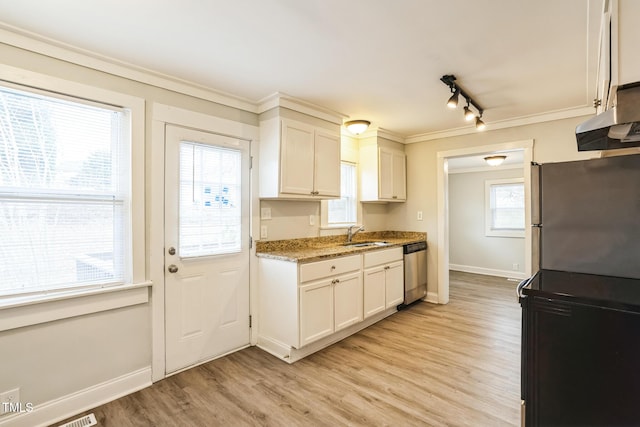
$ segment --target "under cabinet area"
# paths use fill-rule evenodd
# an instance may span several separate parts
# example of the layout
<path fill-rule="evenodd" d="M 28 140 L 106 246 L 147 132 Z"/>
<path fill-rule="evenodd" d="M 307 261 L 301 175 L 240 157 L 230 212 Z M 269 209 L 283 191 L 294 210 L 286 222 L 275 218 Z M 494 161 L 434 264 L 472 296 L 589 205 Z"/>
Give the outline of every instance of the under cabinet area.
<path fill-rule="evenodd" d="M 339 125 L 327 122 L 325 126 L 321 126 L 277 116 L 260 122 L 261 139 L 260 144 L 260 198 L 294 198 L 298 199 L 311 198 L 319 199 L 340 197 L 340 134 Z"/>
<path fill-rule="evenodd" d="M 364 317 L 367 318 L 388 308 L 394 308 L 403 302 L 404 296 L 404 284 L 403 255 L 401 247 L 386 250 L 373 252 L 364 254 Z"/>

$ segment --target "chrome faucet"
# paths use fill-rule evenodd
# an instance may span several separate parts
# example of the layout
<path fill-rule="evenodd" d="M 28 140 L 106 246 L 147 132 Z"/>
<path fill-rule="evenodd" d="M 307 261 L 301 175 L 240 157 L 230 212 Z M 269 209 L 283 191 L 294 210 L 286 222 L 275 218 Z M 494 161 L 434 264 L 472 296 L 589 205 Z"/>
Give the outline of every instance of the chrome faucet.
<path fill-rule="evenodd" d="M 347 243 L 351 243 L 354 235 L 361 231 L 364 231 L 364 225 L 359 227 L 358 229 L 354 231 L 353 230 L 354 227 L 358 227 L 357 225 L 353 225 L 348 227 L 347 239 Z"/>

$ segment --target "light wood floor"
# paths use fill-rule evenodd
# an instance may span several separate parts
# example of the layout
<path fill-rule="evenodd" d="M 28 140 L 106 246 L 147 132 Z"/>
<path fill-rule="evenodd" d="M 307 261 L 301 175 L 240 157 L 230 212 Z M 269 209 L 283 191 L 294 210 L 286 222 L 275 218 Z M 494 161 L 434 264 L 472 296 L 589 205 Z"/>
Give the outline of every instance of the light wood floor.
<path fill-rule="evenodd" d="M 343 426 L 514 426 L 519 424 L 520 338 L 520 309 L 515 296 L 515 281 L 452 271 L 450 285 L 450 303 L 443 306 L 420 302 L 328 348 L 291 365 L 285 363 L 255 347 L 249 348 L 170 377 L 138 392 L 92 410 L 101 426 Z"/>

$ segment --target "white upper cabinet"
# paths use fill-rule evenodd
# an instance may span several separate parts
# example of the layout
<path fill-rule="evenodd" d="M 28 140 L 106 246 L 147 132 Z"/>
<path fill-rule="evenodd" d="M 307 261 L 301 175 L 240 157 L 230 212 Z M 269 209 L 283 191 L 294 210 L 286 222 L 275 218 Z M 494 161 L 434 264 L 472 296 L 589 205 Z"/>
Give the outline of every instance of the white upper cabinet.
<path fill-rule="evenodd" d="M 614 103 L 611 89 L 617 86 L 640 81 L 640 57 L 637 53 L 637 48 L 640 43 L 640 33 L 638 29 L 637 18 L 640 14 L 640 3 L 636 0 L 610 0 L 605 2 L 600 24 L 599 59 L 597 77 L 597 89 L 596 100 L 598 113 L 612 107 Z"/>
<path fill-rule="evenodd" d="M 361 198 L 361 202 L 402 202 L 406 201 L 406 157 L 404 151 L 398 148 L 393 148 L 382 146 L 375 140 L 361 140 L 360 146 Z"/>
<path fill-rule="evenodd" d="M 308 198 L 340 198 L 340 141 L 339 126 L 335 125 L 335 132 L 327 128 L 287 118 L 276 117 L 261 122 L 260 161 L 260 191 L 260 197 L 265 198 L 303 199 Z"/>

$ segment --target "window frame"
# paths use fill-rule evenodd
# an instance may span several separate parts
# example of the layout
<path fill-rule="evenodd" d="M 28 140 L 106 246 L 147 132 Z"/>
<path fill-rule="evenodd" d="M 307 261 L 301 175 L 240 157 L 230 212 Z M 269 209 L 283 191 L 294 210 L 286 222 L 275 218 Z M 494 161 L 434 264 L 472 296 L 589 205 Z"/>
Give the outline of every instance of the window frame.
<path fill-rule="evenodd" d="M 35 289 L 30 292 L 19 291 L 0 297 L 0 309 L 16 309 L 22 306 L 80 298 L 78 306 L 72 306 L 64 313 L 53 314 L 45 320 L 39 318 L 43 316 L 26 316 L 23 320 L 22 325 L 34 324 L 112 308 L 113 304 L 95 303 L 90 309 L 83 306 L 88 295 L 93 295 L 121 290 L 141 289 L 150 285 L 146 278 L 145 266 L 146 262 L 145 239 L 145 197 L 144 193 L 145 171 L 144 135 L 145 131 L 145 103 L 144 99 L 122 93 L 70 81 L 34 72 L 6 67 L 0 67 L 0 84 L 5 87 L 75 102 L 104 107 L 126 110 L 129 116 L 128 123 L 129 144 L 128 165 L 129 185 L 128 212 L 129 221 L 128 230 L 128 237 L 125 243 L 127 271 L 125 283 L 105 283 L 51 288 L 47 290 Z M 120 303 L 124 306 L 140 302 L 139 295 L 132 299 L 121 298 Z M 10 329 L 9 325 L 0 322 L 0 330 Z"/>
<path fill-rule="evenodd" d="M 485 236 L 490 237 L 498 237 L 521 238 L 525 238 L 526 218 L 526 194 L 523 209 L 523 215 L 525 218 L 525 223 L 522 229 L 493 228 L 492 225 L 493 213 L 491 207 L 492 187 L 498 185 L 506 185 L 521 184 L 524 192 L 524 178 L 506 178 L 504 179 L 497 179 L 485 180 Z"/>
<path fill-rule="evenodd" d="M 321 201 L 321 229 L 338 229 L 347 228 L 350 226 L 362 223 L 362 215 L 359 194 L 359 165 L 354 162 L 343 160 L 340 163 L 341 169 L 343 164 L 346 164 L 354 167 L 355 181 L 355 200 L 356 218 L 354 222 L 335 223 L 331 223 L 328 221 L 329 217 L 329 200 L 325 200 Z M 341 185 L 342 187 L 342 180 Z"/>

